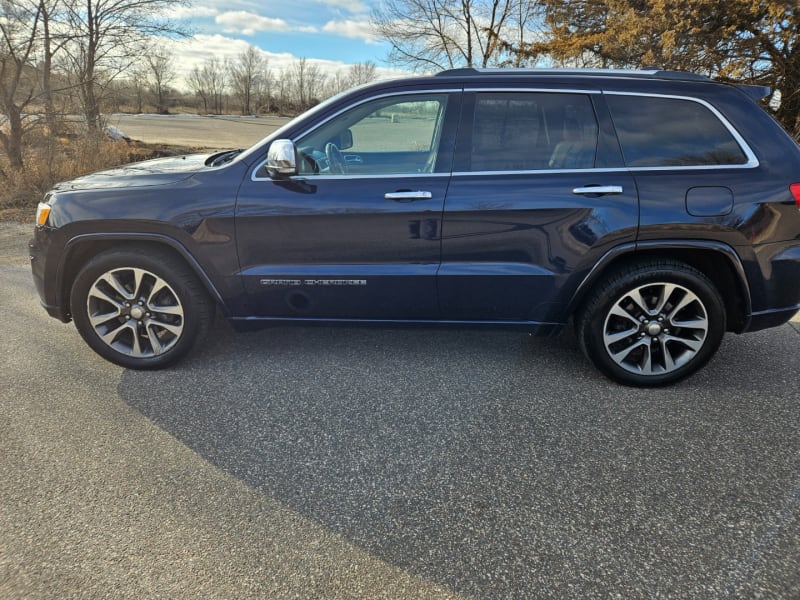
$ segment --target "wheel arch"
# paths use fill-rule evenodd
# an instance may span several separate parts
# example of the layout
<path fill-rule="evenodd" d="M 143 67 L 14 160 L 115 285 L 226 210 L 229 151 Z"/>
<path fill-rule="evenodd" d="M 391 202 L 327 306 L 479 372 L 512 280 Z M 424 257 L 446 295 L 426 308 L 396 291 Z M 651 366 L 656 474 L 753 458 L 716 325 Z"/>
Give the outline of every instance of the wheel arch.
<path fill-rule="evenodd" d="M 752 309 L 750 289 L 743 265 L 739 256 L 732 247 L 721 242 L 697 240 L 658 240 L 621 245 L 609 250 L 589 271 L 577 286 L 568 303 L 566 315 L 571 316 L 577 312 L 588 298 L 591 291 L 596 285 L 611 273 L 638 261 L 653 259 L 671 259 L 683 262 L 699 270 L 711 280 L 722 296 L 727 316 L 727 330 L 739 333 L 747 329 Z"/>
<path fill-rule="evenodd" d="M 216 304 L 224 310 L 226 306 L 224 299 L 215 285 L 204 269 L 182 244 L 169 236 L 158 234 L 105 234 L 99 233 L 78 235 L 67 242 L 58 270 L 57 288 L 60 303 L 64 308 L 65 317 L 71 318 L 70 301 L 70 290 L 75 279 L 83 266 L 93 257 L 107 250 L 129 247 L 151 247 L 166 250 L 185 263 L 197 277 Z"/>

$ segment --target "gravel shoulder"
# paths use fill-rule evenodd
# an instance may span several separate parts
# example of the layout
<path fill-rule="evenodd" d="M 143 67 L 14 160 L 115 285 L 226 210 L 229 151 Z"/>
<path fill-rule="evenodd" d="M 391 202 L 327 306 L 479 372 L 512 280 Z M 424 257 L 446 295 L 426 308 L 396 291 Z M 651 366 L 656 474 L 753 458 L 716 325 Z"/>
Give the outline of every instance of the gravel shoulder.
<path fill-rule="evenodd" d="M 29 265 L 29 258 L 27 244 L 33 233 L 33 216 L 32 214 L 30 223 L 22 223 L 7 221 L 0 221 L 0 264 L 5 265 Z"/>

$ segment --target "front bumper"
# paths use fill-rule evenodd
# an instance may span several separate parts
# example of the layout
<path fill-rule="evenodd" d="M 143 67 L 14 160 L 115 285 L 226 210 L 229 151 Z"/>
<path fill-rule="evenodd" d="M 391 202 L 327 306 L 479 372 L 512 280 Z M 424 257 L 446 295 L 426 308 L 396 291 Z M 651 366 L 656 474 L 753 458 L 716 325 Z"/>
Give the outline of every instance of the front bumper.
<path fill-rule="evenodd" d="M 42 305 L 49 315 L 63 322 L 69 322 L 71 318 L 59 292 L 59 287 L 61 280 L 59 273 L 62 252 L 55 251 L 54 240 L 58 237 L 55 230 L 46 226 L 42 227 L 36 226 L 34 236 L 29 242 L 28 246 L 33 280 Z"/>

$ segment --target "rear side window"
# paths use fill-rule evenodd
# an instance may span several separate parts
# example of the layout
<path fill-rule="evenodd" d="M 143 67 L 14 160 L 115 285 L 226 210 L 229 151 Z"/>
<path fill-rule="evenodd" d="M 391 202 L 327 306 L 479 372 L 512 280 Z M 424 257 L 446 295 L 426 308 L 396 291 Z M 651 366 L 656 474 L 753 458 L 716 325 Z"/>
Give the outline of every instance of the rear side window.
<path fill-rule="evenodd" d="M 700 103 L 689 100 L 644 96 L 606 94 L 606 100 L 611 112 L 627 167 L 739 165 L 748 163 L 747 157 L 731 133 L 713 112 Z"/>
<path fill-rule="evenodd" d="M 476 94 L 470 158 L 472 171 L 519 171 L 561 169 L 590 169 L 594 167 L 598 135 L 598 126 L 591 101 L 586 95 L 539 92 L 489 92 Z"/>

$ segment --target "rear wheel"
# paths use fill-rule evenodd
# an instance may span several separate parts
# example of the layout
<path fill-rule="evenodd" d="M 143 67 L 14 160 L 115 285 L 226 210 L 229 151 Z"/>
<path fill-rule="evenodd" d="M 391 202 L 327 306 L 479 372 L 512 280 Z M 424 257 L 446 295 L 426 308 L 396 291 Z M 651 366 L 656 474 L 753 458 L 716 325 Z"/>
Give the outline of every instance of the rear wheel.
<path fill-rule="evenodd" d="M 684 263 L 673 261 L 648 261 L 630 266 L 616 273 L 598 286 L 577 318 L 577 333 L 583 351 L 604 374 L 621 383 L 637 386 L 659 386 L 671 384 L 691 374 L 704 365 L 717 350 L 725 330 L 725 316 L 724 305 L 714 285 L 703 273 Z"/>
<path fill-rule="evenodd" d="M 198 339 L 205 336 L 213 313 L 213 305 L 206 291 L 195 276 L 183 262 L 168 252 L 155 249 L 132 248 L 102 253 L 90 261 L 78 274 L 71 291 L 71 312 L 77 328 L 84 339 L 96 352 L 111 362 L 133 369 L 155 369 L 170 365 L 188 353 Z"/>

